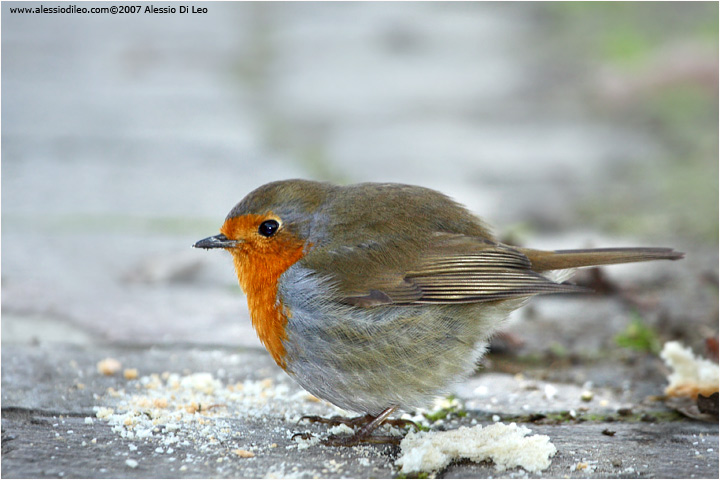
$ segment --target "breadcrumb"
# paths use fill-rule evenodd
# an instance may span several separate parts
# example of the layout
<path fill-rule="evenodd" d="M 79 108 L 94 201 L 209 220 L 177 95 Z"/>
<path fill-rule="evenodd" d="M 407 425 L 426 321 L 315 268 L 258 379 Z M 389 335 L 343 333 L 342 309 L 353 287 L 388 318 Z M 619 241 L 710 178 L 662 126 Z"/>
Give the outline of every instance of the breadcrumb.
<path fill-rule="evenodd" d="M 431 472 L 440 470 L 456 459 L 465 458 L 475 462 L 493 460 L 497 472 L 518 466 L 530 472 L 539 472 L 549 467 L 551 463 L 550 458 L 557 452 L 556 448 L 545 435 L 526 436 L 531 432 L 527 427 L 510 424 L 497 423 L 486 427 L 478 426 L 472 428 L 462 427 L 456 430 L 432 432 L 411 432 L 401 442 L 402 455 L 395 463 L 401 467 L 401 472 L 405 474 L 416 472 Z"/>
<path fill-rule="evenodd" d="M 700 394 L 708 396 L 718 391 L 718 380 L 720 372 L 718 364 L 695 356 L 690 348 L 684 347 L 680 342 L 672 341 L 665 344 L 659 355 L 672 370 L 668 378 L 669 384 L 665 391 L 666 395 L 674 397 L 686 397 L 695 398 Z"/>
<path fill-rule="evenodd" d="M 256 455 L 252 452 L 247 450 L 241 449 L 236 449 L 232 451 L 234 452 L 233 453 L 239 457 L 244 458 L 251 458 L 255 456 Z"/>
<path fill-rule="evenodd" d="M 108 376 L 111 376 L 115 374 L 122 368 L 122 364 L 118 360 L 109 357 L 102 360 L 97 363 L 97 369 L 100 374 Z"/>

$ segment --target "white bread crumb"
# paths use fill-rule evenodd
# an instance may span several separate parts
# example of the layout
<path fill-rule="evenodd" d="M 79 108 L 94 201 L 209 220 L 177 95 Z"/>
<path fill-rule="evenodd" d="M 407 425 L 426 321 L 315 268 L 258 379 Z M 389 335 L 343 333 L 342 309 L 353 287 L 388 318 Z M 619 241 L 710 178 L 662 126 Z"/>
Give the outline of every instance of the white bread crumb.
<path fill-rule="evenodd" d="M 462 427 L 456 430 L 440 432 L 411 432 L 401 442 L 402 455 L 395 463 L 402 467 L 402 473 L 439 471 L 455 459 L 466 458 L 475 462 L 493 460 L 497 472 L 518 466 L 530 472 L 539 472 L 549 467 L 551 463 L 550 458 L 558 451 L 545 435 L 526 436 L 531 432 L 528 428 L 512 424 L 497 423 L 486 427 L 476 426 L 472 428 Z"/>
<path fill-rule="evenodd" d="M 717 364 L 706 359 L 696 357 L 690 348 L 684 347 L 680 342 L 672 341 L 665 344 L 660 356 L 673 371 L 668 378 L 669 384 L 665 391 L 668 396 L 697 398 L 698 393 L 708 396 L 718 391 L 718 380 L 720 371 Z"/>
<path fill-rule="evenodd" d="M 122 364 L 117 359 L 111 358 L 106 358 L 98 362 L 96 366 L 99 373 L 107 376 L 111 376 L 118 372 L 122 368 Z"/>

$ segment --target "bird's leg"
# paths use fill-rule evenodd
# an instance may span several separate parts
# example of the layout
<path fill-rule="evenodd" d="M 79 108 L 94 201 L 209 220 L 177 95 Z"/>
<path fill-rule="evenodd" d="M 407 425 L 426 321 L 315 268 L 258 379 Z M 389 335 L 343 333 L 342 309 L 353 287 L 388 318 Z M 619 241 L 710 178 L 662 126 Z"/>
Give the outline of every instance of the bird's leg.
<path fill-rule="evenodd" d="M 362 426 L 358 431 L 351 436 L 347 437 L 343 437 L 332 435 L 322 442 L 326 446 L 352 446 L 364 443 L 383 443 L 397 444 L 401 441 L 399 437 L 391 436 L 373 436 L 372 434 L 379 426 L 385 422 L 396 423 L 387 419 L 397 408 L 397 406 L 392 406 L 387 408 L 376 417 L 369 415 L 361 417 L 369 421 Z M 402 421 L 405 426 L 407 421 Z"/>
<path fill-rule="evenodd" d="M 345 425 L 352 428 L 367 424 L 376 418 L 369 414 L 367 415 L 349 418 L 338 416 L 334 416 L 329 418 L 313 415 L 309 415 L 303 416 L 298 420 L 298 424 L 304 420 L 313 423 L 319 423 L 332 426 Z M 312 437 L 312 434 L 306 432 L 306 433 L 295 433 L 292 438 L 300 437 L 307 440 Z"/>
<path fill-rule="evenodd" d="M 391 419 L 387 418 L 398 408 L 395 405 L 386 409 L 378 415 L 374 416 L 369 414 L 351 418 L 347 418 L 336 416 L 329 418 L 317 416 L 303 416 L 299 421 L 306 420 L 310 422 L 336 426 L 339 425 L 345 425 L 351 427 L 362 426 L 357 432 L 350 436 L 346 437 L 331 435 L 322 443 L 329 446 L 351 446 L 363 443 L 383 443 L 398 444 L 400 440 L 398 437 L 390 436 L 373 436 L 372 434 L 382 423 L 387 424 L 397 427 L 404 427 L 413 426 L 417 431 L 421 428 L 414 422 L 410 420 L 400 419 Z M 294 436 L 300 436 L 304 438 L 309 434 L 295 434 Z"/>
<path fill-rule="evenodd" d="M 313 415 L 302 416 L 298 421 L 298 424 L 304 420 L 313 423 L 320 423 L 333 426 L 342 425 L 353 427 L 364 425 L 372 421 L 376 418 L 369 414 L 350 418 L 335 416 L 329 418 Z M 419 431 L 420 429 L 419 425 L 414 421 L 405 419 L 392 419 L 386 418 L 383 424 L 391 425 L 400 428 L 405 428 L 411 426 Z"/>

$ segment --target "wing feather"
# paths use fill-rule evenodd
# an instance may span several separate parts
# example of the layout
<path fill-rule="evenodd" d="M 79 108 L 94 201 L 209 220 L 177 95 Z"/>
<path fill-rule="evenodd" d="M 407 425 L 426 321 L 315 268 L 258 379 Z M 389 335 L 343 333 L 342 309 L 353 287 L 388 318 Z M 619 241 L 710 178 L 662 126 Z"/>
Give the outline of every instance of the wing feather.
<path fill-rule="evenodd" d="M 584 291 L 585 289 L 573 285 L 555 282 L 532 270 L 532 265 L 528 257 L 518 250 L 486 239 L 456 234 L 443 233 L 432 236 L 427 248 L 418 253 L 411 268 L 389 273 L 385 272 L 380 279 L 368 278 L 364 283 L 373 286 L 362 292 L 354 292 L 343 298 L 346 303 L 361 306 L 371 306 L 393 304 L 447 304 L 483 302 L 524 297 L 540 294 Z"/>

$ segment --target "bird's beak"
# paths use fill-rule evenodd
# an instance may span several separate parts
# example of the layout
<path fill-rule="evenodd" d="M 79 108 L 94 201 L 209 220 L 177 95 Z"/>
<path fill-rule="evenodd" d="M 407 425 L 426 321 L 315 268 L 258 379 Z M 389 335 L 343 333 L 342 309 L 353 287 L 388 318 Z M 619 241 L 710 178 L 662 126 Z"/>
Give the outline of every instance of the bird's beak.
<path fill-rule="evenodd" d="M 217 234 L 219 235 L 208 237 L 197 242 L 192 246 L 195 248 L 211 249 L 214 248 L 232 248 L 238 245 L 238 241 L 229 239 L 223 234 Z"/>

